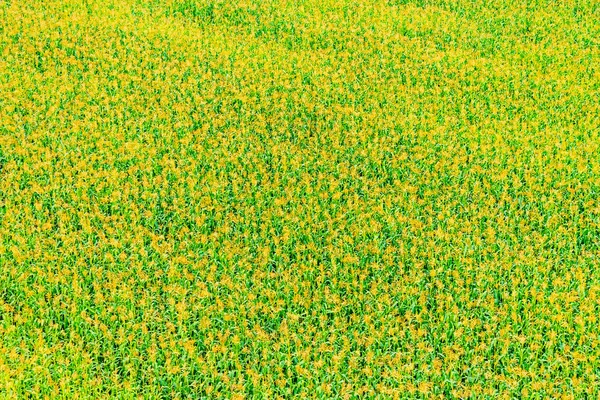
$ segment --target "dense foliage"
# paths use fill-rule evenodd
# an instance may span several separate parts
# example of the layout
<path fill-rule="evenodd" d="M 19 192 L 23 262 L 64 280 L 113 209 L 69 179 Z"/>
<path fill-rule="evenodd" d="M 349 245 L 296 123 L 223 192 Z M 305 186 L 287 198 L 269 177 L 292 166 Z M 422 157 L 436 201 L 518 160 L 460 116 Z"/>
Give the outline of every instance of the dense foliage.
<path fill-rule="evenodd" d="M 42 398 L 363 398 L 493 398 L 598 397 L 600 389 L 600 4 L 594 0 L 537 1 L 433 0 L 215 0 L 0 0 L 0 396 Z"/>

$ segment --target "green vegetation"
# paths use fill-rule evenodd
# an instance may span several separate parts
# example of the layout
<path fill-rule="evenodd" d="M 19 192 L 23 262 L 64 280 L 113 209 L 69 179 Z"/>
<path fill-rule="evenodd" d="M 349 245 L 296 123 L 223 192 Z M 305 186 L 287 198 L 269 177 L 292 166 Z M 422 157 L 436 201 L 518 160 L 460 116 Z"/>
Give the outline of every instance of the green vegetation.
<path fill-rule="evenodd" d="M 231 1 L 52 0 L 0 1 L 0 398 L 533 398 L 596 398 L 600 391 L 600 6 L 597 1 L 369 0 Z"/>

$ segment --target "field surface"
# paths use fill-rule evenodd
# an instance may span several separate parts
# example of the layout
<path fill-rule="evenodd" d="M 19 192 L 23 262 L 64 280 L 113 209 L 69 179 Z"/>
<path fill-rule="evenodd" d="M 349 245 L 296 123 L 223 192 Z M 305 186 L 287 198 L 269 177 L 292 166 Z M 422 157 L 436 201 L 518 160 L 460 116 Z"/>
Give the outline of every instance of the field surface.
<path fill-rule="evenodd" d="M 98 399 L 453 398 L 598 398 L 600 391 L 600 3 L 596 0 L 297 0 L 143 0 L 0 0 L 0 398 Z"/>

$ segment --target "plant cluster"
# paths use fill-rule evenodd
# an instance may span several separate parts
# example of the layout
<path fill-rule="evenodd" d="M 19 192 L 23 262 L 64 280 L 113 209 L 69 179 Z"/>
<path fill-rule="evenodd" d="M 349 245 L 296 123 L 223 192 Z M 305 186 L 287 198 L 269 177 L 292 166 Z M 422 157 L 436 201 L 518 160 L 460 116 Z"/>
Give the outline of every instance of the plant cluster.
<path fill-rule="evenodd" d="M 600 8 L 596 1 L 504 0 L 239 0 L 0 0 L 0 397 L 17 398 L 594 398 L 600 393 Z"/>

